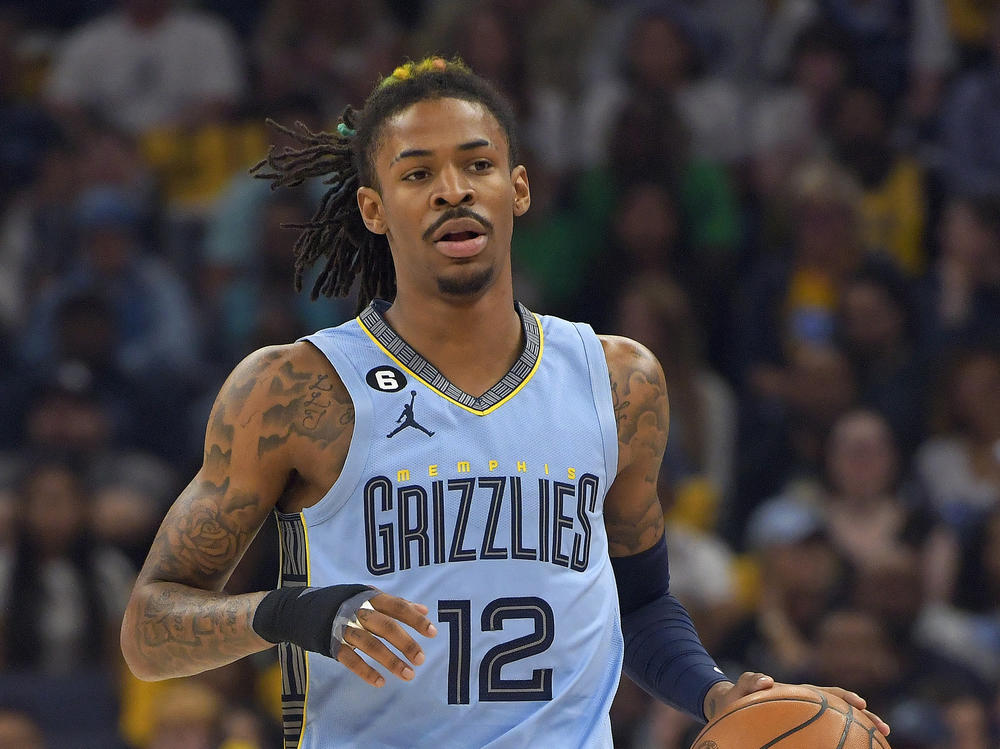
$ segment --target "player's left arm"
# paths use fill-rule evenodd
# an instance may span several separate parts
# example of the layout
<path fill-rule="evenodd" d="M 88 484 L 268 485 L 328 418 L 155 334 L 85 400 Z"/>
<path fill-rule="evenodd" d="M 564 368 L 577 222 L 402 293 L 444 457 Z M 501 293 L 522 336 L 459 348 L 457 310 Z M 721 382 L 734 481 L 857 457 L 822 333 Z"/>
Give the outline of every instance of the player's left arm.
<path fill-rule="evenodd" d="M 710 720 L 737 698 L 773 686 L 774 679 L 761 673 L 744 672 L 735 683 L 727 679 L 703 646 L 685 609 L 669 591 L 669 571 L 662 510 L 657 491 L 658 478 L 669 431 L 669 404 L 665 379 L 660 363 L 648 349 L 630 339 L 614 336 L 600 336 L 608 364 L 619 451 L 618 471 L 605 499 L 604 514 L 610 554 L 617 581 L 625 643 L 625 672 L 652 695 L 702 720 Z M 866 702 L 858 695 L 839 688 L 825 688 L 861 710 Z M 872 716 L 883 733 L 888 733 L 888 726 L 876 716 Z"/>

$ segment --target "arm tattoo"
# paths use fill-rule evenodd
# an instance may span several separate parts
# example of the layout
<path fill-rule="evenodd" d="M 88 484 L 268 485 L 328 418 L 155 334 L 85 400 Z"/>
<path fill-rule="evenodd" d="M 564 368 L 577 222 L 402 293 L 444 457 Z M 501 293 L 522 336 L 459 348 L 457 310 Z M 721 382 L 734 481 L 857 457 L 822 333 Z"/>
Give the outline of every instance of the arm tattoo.
<path fill-rule="evenodd" d="M 158 670 L 166 677 L 188 675 L 226 664 L 259 650 L 251 625 L 254 612 L 262 594 L 233 596 L 201 590 L 174 583 L 160 583 L 154 594 L 146 598 L 141 613 L 139 650 L 147 657 L 156 661 Z"/>
<path fill-rule="evenodd" d="M 667 419 L 667 398 L 665 384 L 658 372 L 649 372 L 648 367 L 633 366 L 620 373 L 623 380 L 619 396 L 619 384 L 615 379 L 615 375 L 611 374 L 611 386 L 620 448 L 634 459 L 637 453 L 661 454 L 665 448 L 668 428 Z"/>
<path fill-rule="evenodd" d="M 262 641 L 252 630 L 252 617 L 263 592 L 232 596 L 221 591 L 283 489 L 282 460 L 275 462 L 276 449 L 294 437 L 320 449 L 351 437 L 355 412 L 345 388 L 331 375 L 299 368 L 284 353 L 267 351 L 239 367 L 218 397 L 209 420 L 202 469 L 171 507 L 156 536 L 132 597 L 125 623 L 131 633 L 129 650 L 140 663 L 153 664 L 156 678 L 191 674 L 222 665 L 262 649 Z M 248 461 L 261 473 L 256 482 L 247 479 Z"/>
<path fill-rule="evenodd" d="M 220 485 L 204 479 L 193 480 L 172 507 L 155 539 L 140 581 L 151 585 L 141 602 L 137 618 L 136 646 L 145 659 L 157 663 L 157 669 L 165 676 L 187 675 L 225 664 L 261 649 L 250 622 L 261 594 L 230 596 L 219 592 L 256 532 L 261 516 L 267 509 L 257 495 L 230 490 L 230 480 L 227 476 Z"/>
<path fill-rule="evenodd" d="M 264 412 L 261 433 L 258 439 L 257 449 L 259 457 L 284 445 L 293 435 L 304 438 L 322 449 L 341 440 L 345 435 L 349 436 L 354 424 L 354 407 L 344 386 L 336 387 L 328 375 L 296 371 L 290 362 L 285 364 L 271 382 L 270 393 L 276 403 Z"/>
<path fill-rule="evenodd" d="M 668 408 L 666 386 L 658 364 L 651 354 L 633 344 L 625 352 L 619 348 L 609 358 L 612 399 L 619 440 L 620 470 L 612 489 L 614 501 L 605 508 L 605 521 L 608 532 L 610 553 L 614 556 L 624 556 L 637 553 L 653 545 L 663 533 L 662 511 L 657 494 L 657 483 L 668 431 Z"/>

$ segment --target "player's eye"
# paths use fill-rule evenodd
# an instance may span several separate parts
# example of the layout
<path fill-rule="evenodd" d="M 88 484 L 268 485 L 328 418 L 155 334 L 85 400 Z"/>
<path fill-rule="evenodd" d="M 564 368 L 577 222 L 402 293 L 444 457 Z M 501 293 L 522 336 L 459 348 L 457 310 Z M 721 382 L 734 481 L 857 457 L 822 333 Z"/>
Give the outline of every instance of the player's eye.
<path fill-rule="evenodd" d="M 424 169 L 417 169 L 407 173 L 403 177 L 403 181 L 420 181 L 426 178 L 430 173 Z"/>
<path fill-rule="evenodd" d="M 476 172 L 480 172 L 485 171 L 492 167 L 492 162 L 487 159 L 476 159 L 470 166 L 471 170 Z"/>

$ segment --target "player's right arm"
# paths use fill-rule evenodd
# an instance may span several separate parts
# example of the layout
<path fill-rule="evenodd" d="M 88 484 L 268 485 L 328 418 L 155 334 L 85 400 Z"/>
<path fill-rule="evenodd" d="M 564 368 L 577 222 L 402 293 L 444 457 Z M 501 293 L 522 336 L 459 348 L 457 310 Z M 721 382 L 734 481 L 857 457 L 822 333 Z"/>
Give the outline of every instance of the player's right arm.
<path fill-rule="evenodd" d="M 280 497 L 292 468 L 287 442 L 284 449 L 261 451 L 258 447 L 262 440 L 279 437 L 278 429 L 266 427 L 266 414 L 276 409 L 293 407 L 295 383 L 307 374 L 296 369 L 295 358 L 286 346 L 260 350 L 239 364 L 222 387 L 209 417 L 202 467 L 173 504 L 159 528 L 133 590 L 122 625 L 121 644 L 127 664 L 138 677 L 151 680 L 183 676 L 218 667 L 271 646 L 251 627 L 253 615 L 265 592 L 229 596 L 222 589 L 254 536 Z"/>
<path fill-rule="evenodd" d="M 325 357 L 307 342 L 263 349 L 244 360 L 229 377 L 216 400 L 207 427 L 203 464 L 195 477 L 172 505 L 157 533 L 129 600 L 121 631 L 122 650 L 129 667 L 137 677 L 150 681 L 188 675 L 221 666 L 267 648 L 277 641 L 292 641 L 319 652 L 330 651 L 330 631 L 321 631 L 323 621 L 335 619 L 341 600 L 334 587 L 309 597 L 310 617 L 301 616 L 288 589 L 231 595 L 222 590 L 265 518 L 280 501 L 288 501 L 289 480 L 294 474 L 297 487 L 308 487 L 299 504 L 309 504 L 323 495 L 343 467 L 353 430 L 354 410 L 349 395 Z M 422 651 L 398 623 L 404 622 L 427 635 L 432 628 L 423 608 L 382 592 L 370 600 L 375 609 L 358 616 L 365 628 L 348 630 L 349 645 L 367 653 L 399 677 L 406 678 L 407 665 L 381 643 L 383 638 L 414 662 L 422 661 Z M 349 647 L 334 655 L 346 666 L 371 684 L 379 685 L 383 678 Z M 268 597 L 266 628 L 256 615 Z"/>

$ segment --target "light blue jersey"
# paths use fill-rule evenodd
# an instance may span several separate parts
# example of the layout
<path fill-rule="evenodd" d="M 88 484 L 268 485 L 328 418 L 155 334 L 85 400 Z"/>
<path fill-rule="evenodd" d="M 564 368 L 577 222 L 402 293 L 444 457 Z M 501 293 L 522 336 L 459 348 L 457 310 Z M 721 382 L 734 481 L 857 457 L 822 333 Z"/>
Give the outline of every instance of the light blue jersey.
<path fill-rule="evenodd" d="M 616 585 L 610 563 L 603 514 L 603 499 L 616 472 L 618 449 L 608 370 L 601 344 L 589 326 L 535 315 L 518 304 L 526 341 L 523 353 L 502 381 L 478 398 L 462 392 L 402 340 L 382 318 L 387 303 L 377 301 L 356 319 L 307 338 L 328 357 L 349 391 L 357 413 L 353 436 L 342 475 L 321 502 L 297 514 L 280 514 L 283 586 L 363 583 L 428 606 L 439 631 L 435 639 L 418 638 L 427 658 L 410 683 L 390 676 L 381 690 L 369 686 L 336 661 L 281 644 L 286 749 L 344 747 L 612 747 L 608 712 L 622 669 L 622 645 Z"/>

